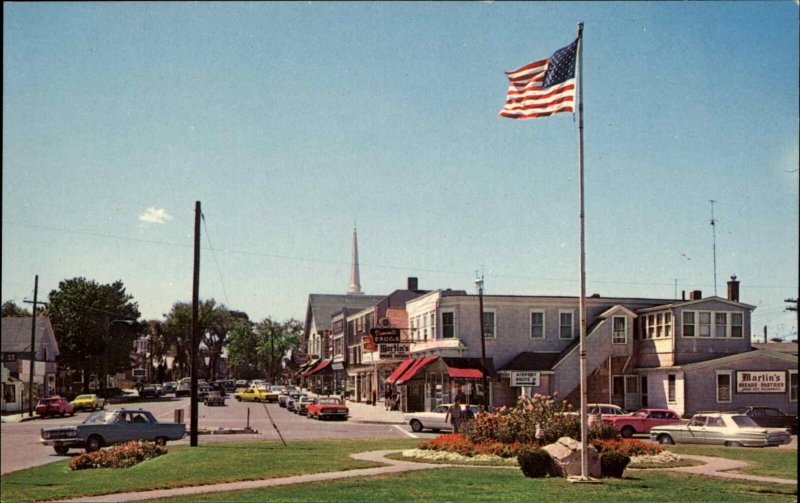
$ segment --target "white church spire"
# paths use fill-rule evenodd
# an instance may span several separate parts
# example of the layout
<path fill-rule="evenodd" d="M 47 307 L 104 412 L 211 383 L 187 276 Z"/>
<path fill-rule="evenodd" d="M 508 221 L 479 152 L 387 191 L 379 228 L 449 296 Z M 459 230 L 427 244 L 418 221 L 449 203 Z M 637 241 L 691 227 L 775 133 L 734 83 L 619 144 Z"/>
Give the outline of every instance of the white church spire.
<path fill-rule="evenodd" d="M 363 295 L 360 282 L 359 266 L 356 228 L 354 226 L 352 244 L 351 271 L 350 283 L 347 294 L 350 295 Z"/>

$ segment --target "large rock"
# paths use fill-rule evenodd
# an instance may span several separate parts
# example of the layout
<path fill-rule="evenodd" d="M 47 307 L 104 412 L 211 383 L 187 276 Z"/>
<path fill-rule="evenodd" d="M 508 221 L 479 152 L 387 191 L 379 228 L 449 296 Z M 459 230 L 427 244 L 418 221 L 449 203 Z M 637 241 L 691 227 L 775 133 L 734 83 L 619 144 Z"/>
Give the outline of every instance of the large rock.
<path fill-rule="evenodd" d="M 554 443 L 543 447 L 550 455 L 553 458 L 556 469 L 563 476 L 581 476 L 581 443 L 569 437 L 561 437 Z M 601 477 L 601 466 L 599 454 L 593 445 L 589 444 L 587 447 L 588 465 L 588 472 L 586 475 L 590 477 Z"/>

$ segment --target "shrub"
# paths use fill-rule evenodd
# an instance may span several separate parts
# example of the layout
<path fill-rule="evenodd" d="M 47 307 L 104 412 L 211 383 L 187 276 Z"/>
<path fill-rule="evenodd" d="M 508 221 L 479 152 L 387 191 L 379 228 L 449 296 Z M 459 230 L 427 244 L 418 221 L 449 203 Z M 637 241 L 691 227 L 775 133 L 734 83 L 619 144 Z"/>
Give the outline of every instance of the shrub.
<path fill-rule="evenodd" d="M 601 476 L 621 478 L 626 467 L 630 461 L 630 457 L 626 454 L 617 451 L 609 450 L 607 451 L 603 451 L 600 456 L 601 466 Z"/>
<path fill-rule="evenodd" d="M 656 455 L 665 450 L 658 445 L 649 443 L 635 439 L 615 439 L 617 440 L 593 441 L 592 443 L 599 452 L 614 451 L 627 455 L 630 457 L 637 456 Z"/>
<path fill-rule="evenodd" d="M 456 453 L 466 456 L 475 456 L 475 449 L 473 443 L 468 440 L 463 434 L 454 433 L 454 434 L 441 435 L 429 441 L 420 443 L 418 446 L 419 449 L 423 449 L 439 451 L 444 451 Z"/>
<path fill-rule="evenodd" d="M 602 441 L 618 439 L 620 438 L 620 434 L 613 426 L 602 421 L 595 422 L 589 429 L 588 432 L 589 441 L 593 443 L 598 440 Z"/>
<path fill-rule="evenodd" d="M 84 452 L 70 460 L 69 465 L 72 470 L 77 470 L 95 468 L 125 468 L 133 466 L 147 459 L 150 459 L 167 453 L 166 447 L 160 446 L 152 442 L 136 441 L 131 441 L 126 443 L 114 446 L 106 450 L 100 450 L 93 452 Z"/>
<path fill-rule="evenodd" d="M 549 453 L 543 449 L 522 449 L 517 456 L 519 466 L 525 476 L 535 478 L 544 477 L 554 472 L 553 461 Z"/>

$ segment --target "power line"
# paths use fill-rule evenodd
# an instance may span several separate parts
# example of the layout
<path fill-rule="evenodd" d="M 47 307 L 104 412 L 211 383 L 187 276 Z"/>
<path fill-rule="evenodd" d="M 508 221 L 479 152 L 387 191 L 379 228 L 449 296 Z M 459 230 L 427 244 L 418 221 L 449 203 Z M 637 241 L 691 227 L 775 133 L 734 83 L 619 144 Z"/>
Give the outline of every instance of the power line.
<path fill-rule="evenodd" d="M 208 242 L 209 248 L 211 252 L 217 268 L 224 297 L 226 301 L 227 305 L 231 305 L 227 295 L 224 283 L 222 272 L 213 247 L 211 243 L 206 221 L 204 214 L 201 212 L 201 217 L 204 226 L 206 238 Z"/>

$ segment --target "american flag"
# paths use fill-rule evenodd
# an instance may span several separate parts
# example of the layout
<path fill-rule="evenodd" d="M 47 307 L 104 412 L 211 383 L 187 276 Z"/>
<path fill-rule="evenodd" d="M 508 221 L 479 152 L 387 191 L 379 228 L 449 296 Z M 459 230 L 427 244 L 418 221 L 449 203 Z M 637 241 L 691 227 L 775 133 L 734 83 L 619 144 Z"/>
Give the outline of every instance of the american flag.
<path fill-rule="evenodd" d="M 573 43 L 557 51 L 549 58 L 531 63 L 511 72 L 506 72 L 509 82 L 506 104 L 498 115 L 514 119 L 529 119 L 548 116 L 560 112 L 573 112 L 575 96 L 575 68 L 578 38 Z"/>

